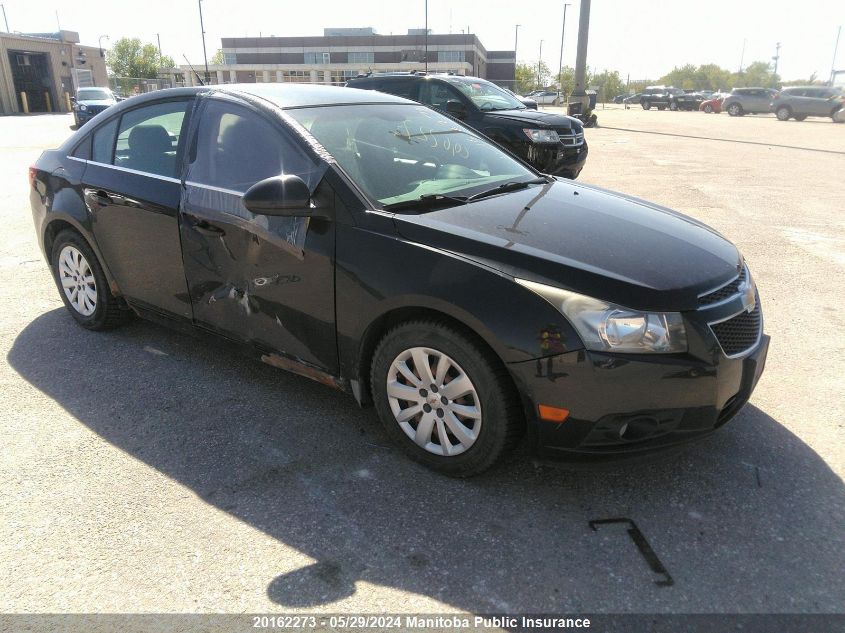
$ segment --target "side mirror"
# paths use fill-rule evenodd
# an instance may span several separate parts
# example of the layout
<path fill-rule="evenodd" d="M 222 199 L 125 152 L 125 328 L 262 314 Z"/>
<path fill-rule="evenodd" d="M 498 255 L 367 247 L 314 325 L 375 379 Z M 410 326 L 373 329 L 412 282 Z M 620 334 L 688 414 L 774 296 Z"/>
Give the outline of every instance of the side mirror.
<path fill-rule="evenodd" d="M 77 98 L 74 96 L 70 96 L 70 101 L 73 103 L 77 103 Z"/>
<path fill-rule="evenodd" d="M 466 108 L 464 104 L 460 101 L 455 99 L 449 99 L 446 104 L 446 109 L 449 114 L 457 118 L 463 118 L 466 114 Z"/>
<path fill-rule="evenodd" d="M 242 202 L 247 209 L 256 214 L 274 216 L 311 216 L 313 211 L 310 207 L 311 195 L 307 185 L 299 176 L 282 174 L 259 181 L 250 187 L 243 195 Z"/>

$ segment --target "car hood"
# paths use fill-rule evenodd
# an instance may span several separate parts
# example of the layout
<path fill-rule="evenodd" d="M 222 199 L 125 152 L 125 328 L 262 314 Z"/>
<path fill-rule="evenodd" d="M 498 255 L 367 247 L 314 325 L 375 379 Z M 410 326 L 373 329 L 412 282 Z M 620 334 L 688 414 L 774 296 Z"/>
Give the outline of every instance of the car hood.
<path fill-rule="evenodd" d="M 486 117 L 505 119 L 519 123 L 539 124 L 545 127 L 561 128 L 566 127 L 571 128 L 574 122 L 581 124 L 576 119 L 567 116 L 534 110 L 518 110 L 501 110 L 488 112 L 484 112 Z"/>
<path fill-rule="evenodd" d="M 77 103 L 82 105 L 83 104 L 87 106 L 109 106 L 113 105 L 117 102 L 111 99 L 105 100 L 92 100 L 85 99 L 81 100 L 77 100 Z"/>
<path fill-rule="evenodd" d="M 674 211 L 631 197 L 590 186 L 568 182 L 556 182 L 484 199 L 468 204 L 417 214 L 396 214 L 397 231 L 405 239 L 448 251 L 512 276 L 547 284 L 604 299 L 633 309 L 673 311 L 692 310 L 698 308 L 698 296 L 733 279 L 737 275 L 742 259 L 736 247 L 711 228 Z"/>

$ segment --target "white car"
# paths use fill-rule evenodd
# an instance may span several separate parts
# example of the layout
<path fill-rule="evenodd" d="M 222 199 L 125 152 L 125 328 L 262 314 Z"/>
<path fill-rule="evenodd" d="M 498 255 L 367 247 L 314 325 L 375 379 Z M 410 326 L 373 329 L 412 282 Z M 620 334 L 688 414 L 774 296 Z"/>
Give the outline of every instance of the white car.
<path fill-rule="evenodd" d="M 563 101 L 561 95 L 555 91 L 540 91 L 529 96 L 541 105 L 560 105 Z"/>

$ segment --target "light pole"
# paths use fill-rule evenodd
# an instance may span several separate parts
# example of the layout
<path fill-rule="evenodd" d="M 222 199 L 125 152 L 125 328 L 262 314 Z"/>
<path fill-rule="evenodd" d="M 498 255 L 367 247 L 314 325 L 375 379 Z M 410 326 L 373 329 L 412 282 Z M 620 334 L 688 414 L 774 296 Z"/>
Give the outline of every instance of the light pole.
<path fill-rule="evenodd" d="M 6 30 L 6 32 L 10 32 L 9 29 L 8 22 L 6 14 L 4 5 L 0 3 L 0 9 L 2 9 Z"/>
<path fill-rule="evenodd" d="M 841 32 L 841 24 L 838 28 L 836 40 L 835 44 L 830 78 L 829 83 L 833 87 L 836 62 L 836 60 Z"/>
<path fill-rule="evenodd" d="M 104 51 L 102 45 L 102 40 L 104 39 L 108 40 L 110 39 L 108 35 L 103 35 L 99 36 L 98 41 L 100 52 L 101 57 L 104 57 Z"/>
<path fill-rule="evenodd" d="M 781 43 L 777 41 L 776 46 L 776 55 L 772 58 L 774 62 L 774 67 L 773 76 L 777 76 L 778 65 L 779 59 L 779 51 L 781 47 Z"/>
<path fill-rule="evenodd" d="M 425 0 L 425 53 L 424 60 L 425 66 L 424 68 L 427 75 L 428 68 L 428 0 Z"/>
<path fill-rule="evenodd" d="M 543 39 L 540 40 L 539 53 L 538 67 L 537 74 L 537 88 L 539 89 L 541 86 L 541 75 L 542 55 L 542 51 Z"/>
<path fill-rule="evenodd" d="M 743 70 L 744 59 L 744 55 L 747 41 L 748 40 L 744 39 L 743 42 L 740 65 L 739 66 L 739 70 L 738 74 L 741 75 Z"/>
<path fill-rule="evenodd" d="M 518 32 L 521 25 L 516 23 L 515 28 L 515 40 L 514 47 L 515 59 L 519 58 L 518 57 L 517 53 L 518 47 Z"/>
<path fill-rule="evenodd" d="M 199 12 L 202 38 L 204 58 L 205 72 L 205 83 L 206 85 L 210 83 L 210 76 L 208 68 L 208 64 L 206 46 L 204 26 L 203 22 L 202 5 L 202 0 L 198 0 Z"/>
<path fill-rule="evenodd" d="M 566 18 L 567 7 L 572 5 L 569 3 L 564 3 L 563 12 L 563 20 L 561 36 L 560 54 L 559 63 L 559 73 L 558 75 L 559 91 L 562 92 L 562 62 L 565 30 Z"/>

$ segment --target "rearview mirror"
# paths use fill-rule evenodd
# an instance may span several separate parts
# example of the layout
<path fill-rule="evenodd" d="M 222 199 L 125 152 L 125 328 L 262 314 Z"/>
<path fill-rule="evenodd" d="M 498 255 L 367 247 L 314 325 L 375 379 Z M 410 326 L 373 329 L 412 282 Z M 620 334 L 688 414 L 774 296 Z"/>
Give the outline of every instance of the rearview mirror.
<path fill-rule="evenodd" d="M 307 185 L 299 176 L 282 174 L 259 181 L 250 187 L 242 197 L 242 201 L 245 207 L 255 214 L 277 216 L 312 216 L 312 210 L 310 206 L 311 196 Z"/>
<path fill-rule="evenodd" d="M 446 104 L 446 109 L 449 114 L 457 118 L 463 118 L 466 114 L 466 108 L 464 104 L 460 101 L 455 99 L 449 99 Z"/>

